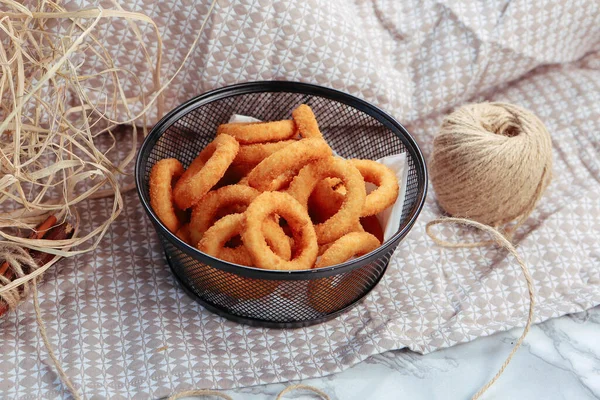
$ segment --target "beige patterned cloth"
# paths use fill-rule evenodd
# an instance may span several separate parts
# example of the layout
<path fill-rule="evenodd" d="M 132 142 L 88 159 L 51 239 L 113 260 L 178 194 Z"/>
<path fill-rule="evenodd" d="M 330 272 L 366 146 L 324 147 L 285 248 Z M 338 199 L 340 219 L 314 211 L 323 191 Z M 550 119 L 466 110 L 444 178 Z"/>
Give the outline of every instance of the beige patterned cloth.
<path fill-rule="evenodd" d="M 436 130 L 445 114 L 464 102 L 490 100 L 512 102 L 532 110 L 544 121 L 553 138 L 555 163 L 554 179 L 538 208 L 516 236 L 517 246 L 533 273 L 537 299 L 536 322 L 600 305 L 600 5 L 592 0 L 403 1 L 329 0 L 219 0 L 200 45 L 166 94 L 169 108 L 206 90 L 242 81 L 284 79 L 316 83 L 346 91 L 384 108 L 405 124 L 428 156 Z M 154 398 L 187 388 L 228 388 L 326 375 L 343 370 L 376 353 L 405 347 L 424 353 L 525 324 L 527 304 L 526 285 L 515 263 L 504 253 L 493 248 L 440 250 L 425 236 L 424 224 L 440 214 L 432 191 L 414 231 L 400 245 L 383 280 L 365 302 L 332 322 L 297 330 L 270 330 L 238 325 L 207 312 L 175 285 L 157 238 L 134 192 L 125 196 L 125 210 L 95 253 L 64 260 L 47 274 L 41 289 L 41 303 L 50 339 L 74 384 L 89 398 Z M 16 312 L 0 319 L 0 398 L 55 398 L 65 393 L 37 337 L 31 301 L 27 301 Z M 130 1 L 129 7 L 154 17 L 163 31 L 167 53 L 165 75 L 170 75 L 184 56 L 208 8 L 207 0 L 166 1 Z M 121 64 L 135 69 L 141 56 L 121 43 L 123 26 L 115 23 L 106 26 L 106 36 Z M 108 201 L 100 200 L 81 211 L 84 222 L 106 217 Z"/>

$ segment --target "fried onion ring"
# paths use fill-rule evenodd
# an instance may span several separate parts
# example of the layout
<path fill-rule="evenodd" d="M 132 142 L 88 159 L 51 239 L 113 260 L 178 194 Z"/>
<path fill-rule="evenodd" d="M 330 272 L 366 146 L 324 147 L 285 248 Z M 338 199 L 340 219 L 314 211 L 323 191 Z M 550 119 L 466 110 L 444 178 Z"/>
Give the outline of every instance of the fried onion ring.
<path fill-rule="evenodd" d="M 330 156 L 332 153 L 331 149 L 324 140 L 315 138 L 310 138 L 297 141 L 272 154 L 257 165 L 248 175 L 248 183 L 253 187 L 261 191 L 269 190 L 274 181 L 283 174 L 288 173 L 294 173 L 298 171 L 307 164 L 313 161 Z"/>
<path fill-rule="evenodd" d="M 297 174 L 297 171 L 287 171 L 280 175 L 272 181 L 266 191 L 282 191 L 286 189 Z"/>
<path fill-rule="evenodd" d="M 200 251 L 225 261 L 241 265 L 252 266 L 252 260 L 244 245 L 234 248 L 226 248 L 225 244 L 233 237 L 240 234 L 243 224 L 244 214 L 232 214 L 222 218 L 209 228 L 202 237 L 197 246 Z"/>
<path fill-rule="evenodd" d="M 173 196 L 173 185 L 184 173 L 184 169 L 181 163 L 176 159 L 171 158 L 158 161 L 152 168 L 149 181 L 149 187 L 150 203 L 152 208 L 162 223 L 173 233 L 177 231 L 181 225 L 180 219 L 178 218 Z"/>
<path fill-rule="evenodd" d="M 321 223 L 325 221 L 335 214 L 340 208 L 345 196 L 345 189 L 339 178 L 326 178 L 318 183 L 310 197 L 308 203 L 309 214 L 315 223 Z M 355 229 L 352 231 L 365 231 L 377 237 L 382 244 L 384 240 L 384 233 L 379 221 L 375 215 L 363 217 L 360 218 L 361 229 Z M 319 248 L 319 255 L 323 252 L 321 245 Z"/>
<path fill-rule="evenodd" d="M 287 192 L 306 208 L 308 207 L 308 198 L 317 184 L 326 177 L 335 177 L 341 179 L 347 192 L 340 208 L 333 216 L 324 222 L 316 225 L 315 229 L 319 244 L 325 244 L 336 240 L 352 230 L 357 225 L 366 197 L 366 191 L 364 181 L 359 171 L 345 160 L 335 157 L 330 157 L 305 166 L 294 179 Z"/>
<path fill-rule="evenodd" d="M 281 121 L 262 122 L 242 123 L 229 123 L 220 125 L 217 131 L 217 135 L 227 134 L 233 137 L 241 144 L 250 144 L 255 143 L 277 141 L 289 139 L 297 133 L 294 121 L 290 120 L 283 120 Z"/>
<path fill-rule="evenodd" d="M 195 204 L 222 178 L 235 157 L 239 149 L 239 144 L 234 138 L 228 135 L 219 135 L 208 145 L 204 148 L 194 160 L 178 181 L 174 189 L 174 196 L 176 204 L 182 209 L 187 209 Z"/>
<path fill-rule="evenodd" d="M 242 240 L 257 267 L 266 269 L 283 270 L 297 270 L 310 269 L 316 260 L 318 250 L 315 230 L 305 208 L 289 195 L 281 192 L 264 192 L 257 197 L 248 207 L 246 211 L 245 228 L 242 232 Z M 288 261 L 275 254 L 268 246 L 263 231 L 263 223 L 273 214 L 283 217 L 293 232 L 294 244 L 298 252 Z"/>
<path fill-rule="evenodd" d="M 256 165 L 269 156 L 295 142 L 297 140 L 284 140 L 282 141 L 267 143 L 258 143 L 245 145 L 241 145 L 238 153 L 233 163 L 234 165 L 245 164 Z"/>
<path fill-rule="evenodd" d="M 243 244 L 235 248 L 231 248 L 225 247 L 225 244 L 234 237 L 241 234 L 244 224 L 245 215 L 243 214 L 231 214 L 222 218 L 209 228 L 198 244 L 198 249 L 208 254 L 226 261 L 242 265 L 249 266 L 253 265 L 251 256 Z M 272 249 L 273 253 L 285 260 L 291 259 L 291 249 L 290 244 L 282 228 L 272 219 L 266 219 L 262 228 L 267 245 Z"/>
<path fill-rule="evenodd" d="M 219 211 L 227 207 L 235 205 L 246 207 L 261 193 L 256 190 L 248 186 L 240 185 L 229 185 L 210 192 L 205 195 L 192 210 L 190 225 L 190 237 L 193 243 L 198 244 L 203 235 L 213 224 Z M 245 211 L 236 207 L 238 212 Z"/>
<path fill-rule="evenodd" d="M 332 245 L 336 241 L 328 243 L 319 245 L 318 254 L 318 256 L 321 256 Z M 356 222 L 350 230 L 349 233 L 354 232 L 365 232 L 364 228 L 360 222 Z"/>
<path fill-rule="evenodd" d="M 302 138 L 319 138 L 323 139 L 322 133 L 320 132 L 318 124 L 315 116 L 312 110 L 307 104 L 302 104 L 292 111 L 292 118 L 296 125 L 298 132 Z"/>
<path fill-rule="evenodd" d="M 366 232 L 351 232 L 338 239 L 327 248 L 315 265 L 314 268 L 321 268 L 338 264 L 340 264 L 352 258 L 353 256 L 367 254 L 380 246 L 380 241 L 374 236 Z"/>
<path fill-rule="evenodd" d="M 377 162 L 370 160 L 363 160 L 353 159 L 349 162 L 359 170 L 365 181 L 376 185 L 379 187 L 368 194 L 362 211 L 361 216 L 366 216 L 375 215 L 394 204 L 398 196 L 399 188 L 398 181 L 393 170 L 386 166 Z"/>
<path fill-rule="evenodd" d="M 264 191 L 282 191 L 286 189 L 296 175 L 298 171 L 286 171 L 271 181 L 267 187 Z M 249 185 L 248 175 L 240 180 L 239 185 Z"/>
<path fill-rule="evenodd" d="M 247 266 L 252 266 L 252 259 L 246 248 L 242 245 L 235 248 L 223 247 L 227 241 L 239 234 L 243 226 L 244 214 L 232 214 L 222 218 L 209 229 L 198 244 L 198 248 L 205 253 L 231 263 Z M 279 286 L 279 281 L 268 281 L 249 278 L 209 267 L 210 269 L 203 277 L 207 287 L 218 292 L 229 296 L 233 298 L 247 300 L 261 298 L 273 292 Z"/>

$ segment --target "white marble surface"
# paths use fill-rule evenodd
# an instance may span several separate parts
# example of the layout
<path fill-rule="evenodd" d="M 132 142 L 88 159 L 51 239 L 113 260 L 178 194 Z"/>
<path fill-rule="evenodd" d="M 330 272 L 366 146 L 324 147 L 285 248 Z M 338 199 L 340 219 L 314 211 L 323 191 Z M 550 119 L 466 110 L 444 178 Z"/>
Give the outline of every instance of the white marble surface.
<path fill-rule="evenodd" d="M 373 399 L 468 399 L 495 374 L 509 352 L 515 340 L 521 333 L 520 328 L 488 337 L 423 356 L 407 351 L 395 351 L 375 356 L 341 373 L 322 378 L 302 381 L 326 392 L 332 400 Z M 499 381 L 484 395 L 482 399 L 545 399 L 575 399 L 580 400 L 600 398 L 600 306 L 590 311 L 554 319 L 533 327 L 525 342 Z M 271 384 L 224 392 L 236 400 L 274 400 L 278 393 L 288 384 Z M 319 396 L 299 394 L 285 395 L 286 399 L 306 400 L 319 398 Z"/>

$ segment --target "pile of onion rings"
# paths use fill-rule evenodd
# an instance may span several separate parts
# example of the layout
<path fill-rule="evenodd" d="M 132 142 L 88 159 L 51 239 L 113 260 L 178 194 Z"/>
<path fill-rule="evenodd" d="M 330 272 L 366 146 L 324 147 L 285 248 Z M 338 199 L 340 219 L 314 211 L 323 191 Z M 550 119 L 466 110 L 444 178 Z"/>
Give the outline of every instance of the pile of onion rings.
<path fill-rule="evenodd" d="M 214 141 L 204 148 L 185 170 L 180 162 L 174 158 L 161 160 L 154 165 L 150 175 L 150 204 L 161 222 L 181 240 L 210 256 L 235 264 L 273 270 L 302 270 L 330 267 L 371 252 L 381 245 L 384 236 L 377 215 L 395 203 L 400 191 L 395 173 L 384 165 L 370 160 L 346 160 L 335 156 L 319 129 L 316 117 L 309 106 L 303 104 L 293 110 L 289 120 L 254 123 L 231 123 L 219 125 Z M 367 194 L 365 181 L 376 185 L 377 189 Z M 261 297 L 264 291 L 249 292 L 247 298 Z M 239 277 L 245 287 L 251 287 L 251 279 Z M 327 290 L 322 284 L 312 288 L 313 292 Z"/>

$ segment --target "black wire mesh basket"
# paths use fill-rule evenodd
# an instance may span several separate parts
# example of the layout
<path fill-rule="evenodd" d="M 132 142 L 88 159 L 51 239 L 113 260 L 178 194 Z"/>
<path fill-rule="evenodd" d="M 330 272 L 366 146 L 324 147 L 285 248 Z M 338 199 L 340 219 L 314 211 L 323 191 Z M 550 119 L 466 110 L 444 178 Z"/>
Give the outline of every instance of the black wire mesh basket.
<path fill-rule="evenodd" d="M 176 108 L 155 125 L 142 145 L 136 163 L 136 183 L 139 196 L 164 248 L 167 260 L 175 276 L 183 288 L 206 308 L 222 316 L 241 323 L 279 328 L 291 328 L 311 325 L 331 319 L 349 309 L 363 299 L 380 281 L 397 246 L 413 226 L 425 200 L 427 185 L 427 174 L 424 159 L 416 143 L 402 125 L 380 109 L 360 99 L 336 90 L 297 82 L 269 81 L 239 84 L 215 90 L 196 97 Z M 363 256 L 332 267 L 300 271 L 281 271 L 260 269 L 232 264 L 212 257 L 183 242 L 162 225 L 150 206 L 148 185 L 150 172 L 155 163 L 164 158 L 175 157 L 187 167 L 200 151 L 214 139 L 218 125 L 226 123 L 233 114 L 248 115 L 265 121 L 291 118 L 291 111 L 301 103 L 309 104 L 315 114 L 324 137 L 336 153 L 344 158 L 378 159 L 389 155 L 405 153 L 409 170 L 404 193 L 402 217 L 395 233 L 376 250 Z"/>

